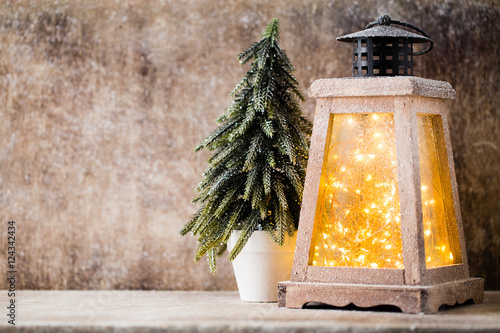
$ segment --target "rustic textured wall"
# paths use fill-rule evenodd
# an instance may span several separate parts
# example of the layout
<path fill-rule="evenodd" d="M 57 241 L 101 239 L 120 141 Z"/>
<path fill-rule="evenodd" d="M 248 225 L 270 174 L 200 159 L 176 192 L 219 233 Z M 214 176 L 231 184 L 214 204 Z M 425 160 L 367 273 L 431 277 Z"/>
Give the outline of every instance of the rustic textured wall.
<path fill-rule="evenodd" d="M 193 154 L 193 149 L 215 126 L 214 120 L 229 103 L 228 95 L 245 71 L 236 60 L 236 55 L 258 38 L 272 17 L 280 17 L 282 25 L 282 45 L 297 68 L 296 75 L 305 91 L 316 78 L 350 76 L 351 46 L 335 42 L 335 37 L 361 29 L 380 14 L 387 12 L 395 19 L 411 22 L 426 29 L 437 43 L 430 54 L 416 60 L 416 75 L 451 82 L 457 91 L 458 99 L 449 105 L 458 181 L 472 275 L 485 277 L 488 289 L 500 289 L 500 123 L 498 116 L 500 73 L 500 6 L 497 1 L 381 1 L 360 2 L 279 0 L 275 1 L 66 1 L 38 1 L 0 2 L 0 214 L 2 226 L 0 263 L 5 262 L 6 220 L 15 219 L 17 224 L 18 287 L 38 289 L 153 289 L 235 289 L 235 282 L 227 260 L 220 260 L 218 274 L 211 275 L 205 263 L 192 263 L 196 239 L 177 237 L 179 229 L 196 209 L 190 202 L 205 166 L 206 153 Z M 304 104 L 304 111 L 312 120 L 315 101 L 311 99 Z M 0 289 L 7 286 L 1 279 Z"/>

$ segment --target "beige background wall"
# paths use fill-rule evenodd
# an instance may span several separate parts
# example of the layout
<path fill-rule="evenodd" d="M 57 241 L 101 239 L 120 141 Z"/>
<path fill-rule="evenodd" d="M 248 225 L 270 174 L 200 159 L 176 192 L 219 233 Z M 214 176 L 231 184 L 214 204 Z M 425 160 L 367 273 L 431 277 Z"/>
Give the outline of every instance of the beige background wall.
<path fill-rule="evenodd" d="M 190 202 L 206 165 L 207 153 L 193 154 L 193 148 L 216 127 L 214 119 L 224 112 L 229 100 L 227 96 L 246 70 L 236 61 L 236 55 L 259 37 L 272 17 L 281 18 L 283 46 L 296 68 L 296 75 L 304 92 L 316 78 L 351 76 L 351 47 L 335 41 L 336 36 L 359 30 L 383 13 L 425 28 L 435 40 L 435 48 L 429 55 L 415 59 L 417 76 L 450 81 L 457 91 L 457 100 L 451 103 L 450 119 L 462 210 L 472 275 L 485 277 L 487 289 L 500 289 L 500 122 L 498 117 L 500 98 L 500 6 L 497 1 L 402 1 L 293 1 L 74 1 L 0 1 L 0 267 L 4 271 L 7 221 L 14 219 L 17 225 L 18 288 L 45 289 L 235 289 L 235 283 L 228 260 L 220 260 L 217 275 L 211 275 L 205 263 L 193 264 L 195 241 L 192 237 L 179 238 L 178 231 L 196 209 Z M 305 114 L 312 120 L 315 100 L 309 99 L 303 106 Z M 6 280 L 0 280 L 0 288 L 6 288 Z"/>

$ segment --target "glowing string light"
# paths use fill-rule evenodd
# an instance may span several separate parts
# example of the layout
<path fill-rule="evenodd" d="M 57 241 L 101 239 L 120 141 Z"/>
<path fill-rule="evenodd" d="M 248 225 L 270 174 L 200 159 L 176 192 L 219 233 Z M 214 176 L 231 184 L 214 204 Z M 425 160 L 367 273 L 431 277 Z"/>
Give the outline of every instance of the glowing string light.
<path fill-rule="evenodd" d="M 401 224 L 399 201 L 393 114 L 373 114 L 335 115 L 331 130 L 331 138 L 325 156 L 333 156 L 332 163 L 323 169 L 319 196 L 312 245 L 314 258 L 309 264 L 324 266 L 383 268 L 404 268 L 402 257 Z M 456 263 L 459 256 L 455 256 L 449 245 L 449 238 L 445 232 L 446 227 L 440 217 L 444 208 L 441 190 L 434 185 L 434 179 L 423 172 L 421 190 L 427 267 L 434 267 Z M 419 146 L 426 145 L 425 141 L 421 144 L 419 131 Z M 421 164 L 434 162 L 420 160 Z M 420 151 L 421 156 L 427 152 Z"/>

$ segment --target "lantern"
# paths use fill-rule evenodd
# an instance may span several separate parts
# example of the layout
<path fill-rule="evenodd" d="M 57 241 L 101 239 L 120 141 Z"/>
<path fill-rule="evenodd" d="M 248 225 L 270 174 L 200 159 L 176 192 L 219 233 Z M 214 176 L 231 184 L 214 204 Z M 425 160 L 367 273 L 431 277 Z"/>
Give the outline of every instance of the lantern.
<path fill-rule="evenodd" d="M 432 48 L 432 41 L 424 31 L 406 23 L 393 21 L 385 14 L 364 31 L 337 38 L 341 41 L 353 43 L 353 78 L 316 80 L 309 90 L 309 96 L 317 98 L 316 110 L 293 268 L 290 281 L 280 282 L 278 306 L 298 309 L 310 302 L 319 302 L 340 307 L 352 304 L 361 307 L 392 304 L 406 313 L 436 313 L 442 304 L 452 305 L 470 300 L 478 303 L 483 301 L 483 279 L 470 277 L 464 240 L 445 101 L 456 97 L 450 83 L 411 76 L 413 72 L 413 56 L 426 53 Z M 413 53 L 413 44 L 430 42 L 428 49 L 418 53 Z M 407 26 L 423 34 L 423 36 L 390 26 L 391 23 Z"/>

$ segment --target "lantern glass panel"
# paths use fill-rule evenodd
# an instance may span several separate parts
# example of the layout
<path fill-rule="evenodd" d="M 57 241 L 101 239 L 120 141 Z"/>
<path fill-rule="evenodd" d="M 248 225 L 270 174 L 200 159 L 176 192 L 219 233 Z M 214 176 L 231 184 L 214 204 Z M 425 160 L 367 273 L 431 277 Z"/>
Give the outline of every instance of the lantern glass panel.
<path fill-rule="evenodd" d="M 417 114 L 421 186 L 422 210 L 425 242 L 426 268 L 431 268 L 462 263 L 462 259 L 459 242 L 457 224 L 453 199 L 442 121 L 441 115 L 433 115 Z"/>
<path fill-rule="evenodd" d="M 309 265 L 319 266 L 403 269 L 400 216 L 395 139 L 394 115 L 390 113 L 371 113 L 369 114 L 331 114 L 330 118 L 314 223 L 314 228 L 309 257 Z"/>

